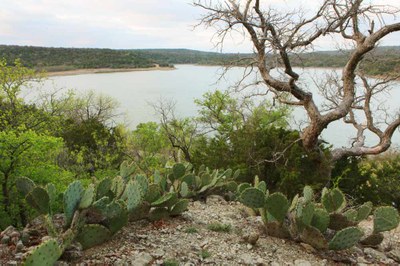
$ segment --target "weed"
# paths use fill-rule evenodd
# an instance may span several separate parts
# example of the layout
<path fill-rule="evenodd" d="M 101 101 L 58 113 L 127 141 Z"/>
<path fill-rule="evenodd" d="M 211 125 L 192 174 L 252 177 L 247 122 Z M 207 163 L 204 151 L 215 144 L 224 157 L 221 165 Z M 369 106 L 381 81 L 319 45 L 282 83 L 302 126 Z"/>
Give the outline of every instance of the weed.
<path fill-rule="evenodd" d="M 189 227 L 187 228 L 186 228 L 184 232 L 189 234 L 198 233 L 198 229 L 194 227 Z"/>
<path fill-rule="evenodd" d="M 221 232 L 230 233 L 232 229 L 232 226 L 230 224 L 212 223 L 207 225 L 207 229 L 216 232 Z"/>

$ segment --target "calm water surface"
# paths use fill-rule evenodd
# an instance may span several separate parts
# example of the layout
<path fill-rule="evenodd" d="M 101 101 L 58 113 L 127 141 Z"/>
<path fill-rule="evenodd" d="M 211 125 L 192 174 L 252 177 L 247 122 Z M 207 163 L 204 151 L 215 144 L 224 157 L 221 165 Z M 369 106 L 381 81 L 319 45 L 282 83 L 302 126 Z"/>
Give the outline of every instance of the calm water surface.
<path fill-rule="evenodd" d="M 176 114 L 180 116 L 196 116 L 197 109 L 193 99 L 200 98 L 206 92 L 218 89 L 223 90 L 235 84 L 242 77 L 243 70 L 239 68 L 234 69 L 227 73 L 225 79 L 218 80 L 222 71 L 221 67 L 207 66 L 177 65 L 176 70 L 166 71 L 146 71 L 81 75 L 69 76 L 50 77 L 44 84 L 45 88 L 61 87 L 76 90 L 80 92 L 91 90 L 114 97 L 120 104 L 120 111 L 126 114 L 127 121 L 131 128 L 135 128 L 139 123 L 159 120 L 150 103 L 157 103 L 160 99 L 176 101 Z M 336 146 L 341 146 L 349 143 L 349 137 L 354 135 L 353 127 L 337 122 L 330 125 L 324 133 L 323 138 Z M 390 107 L 393 114 L 400 109 L 400 82 L 390 93 L 379 99 L 381 103 Z M 305 70 L 297 70 L 306 74 L 303 84 L 315 94 L 317 93 L 311 76 L 322 76 L 327 70 L 322 69 L 309 69 Z M 293 120 L 299 121 L 305 118 L 305 114 L 299 107 L 293 110 Z M 394 137 L 394 143 L 400 146 L 400 134 L 397 130 Z M 295 128 L 299 127 L 299 123 L 291 121 L 291 125 Z M 366 138 L 370 144 L 374 143 L 374 137 Z M 317 101 L 322 102 L 322 98 L 317 97 Z M 250 80 L 256 78 L 252 76 Z"/>

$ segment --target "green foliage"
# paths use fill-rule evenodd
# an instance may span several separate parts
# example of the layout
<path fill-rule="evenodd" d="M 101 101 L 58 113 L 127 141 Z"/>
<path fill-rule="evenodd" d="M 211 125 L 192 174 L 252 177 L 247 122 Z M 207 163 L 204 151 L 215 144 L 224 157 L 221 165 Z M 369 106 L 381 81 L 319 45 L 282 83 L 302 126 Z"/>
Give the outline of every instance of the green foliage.
<path fill-rule="evenodd" d="M 343 192 L 352 196 L 357 203 L 360 203 L 370 201 L 375 205 L 391 205 L 400 206 L 400 179 L 398 178 L 400 170 L 400 154 L 397 152 L 387 152 L 387 153 L 369 158 L 355 158 L 343 159 L 337 162 L 332 173 L 333 181 Z"/>
<path fill-rule="evenodd" d="M 198 233 L 198 229 L 194 227 L 189 227 L 185 229 L 184 232 L 189 234 Z"/>

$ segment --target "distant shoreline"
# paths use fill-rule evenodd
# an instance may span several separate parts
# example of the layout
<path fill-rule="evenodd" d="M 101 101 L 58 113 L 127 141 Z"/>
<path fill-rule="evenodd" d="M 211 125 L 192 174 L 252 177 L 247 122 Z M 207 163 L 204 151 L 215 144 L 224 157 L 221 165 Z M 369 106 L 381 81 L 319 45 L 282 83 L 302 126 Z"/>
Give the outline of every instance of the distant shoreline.
<path fill-rule="evenodd" d="M 162 71 L 173 70 L 177 69 L 174 67 L 166 67 L 154 66 L 156 67 L 142 68 L 100 68 L 78 69 L 61 71 L 47 72 L 46 71 L 46 75 L 50 77 L 57 76 L 70 76 L 75 75 L 90 74 L 94 74 L 115 73 L 125 72 L 146 71 L 153 71 L 158 70 Z"/>

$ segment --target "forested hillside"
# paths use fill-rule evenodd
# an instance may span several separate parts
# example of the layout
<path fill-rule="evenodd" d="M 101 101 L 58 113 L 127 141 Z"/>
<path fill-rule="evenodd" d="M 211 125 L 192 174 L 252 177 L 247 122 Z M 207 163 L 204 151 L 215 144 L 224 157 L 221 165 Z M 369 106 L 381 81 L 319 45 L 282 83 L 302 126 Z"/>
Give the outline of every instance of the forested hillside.
<path fill-rule="evenodd" d="M 55 48 L 24 46 L 14 46 L 0 45 L 0 57 L 5 59 L 9 62 L 14 62 L 18 57 L 25 66 L 50 72 L 76 69 L 95 68 L 144 68 L 151 67 L 157 64 L 161 66 L 167 66 L 177 64 L 227 65 L 225 64 L 243 65 L 248 64 L 253 56 L 252 54 L 240 54 L 207 52 L 184 49 L 128 49 L 124 50 L 102 49 L 76 48 Z M 361 67 L 368 75 L 380 75 L 389 73 L 394 74 L 400 69 L 400 47 L 396 46 L 389 46 L 380 48 L 366 58 Z M 344 66 L 351 51 L 345 50 L 343 51 L 321 51 L 291 55 L 293 62 L 295 66 L 314 67 L 340 67 Z M 277 61 L 277 67 L 281 63 L 271 56 L 271 60 Z"/>

